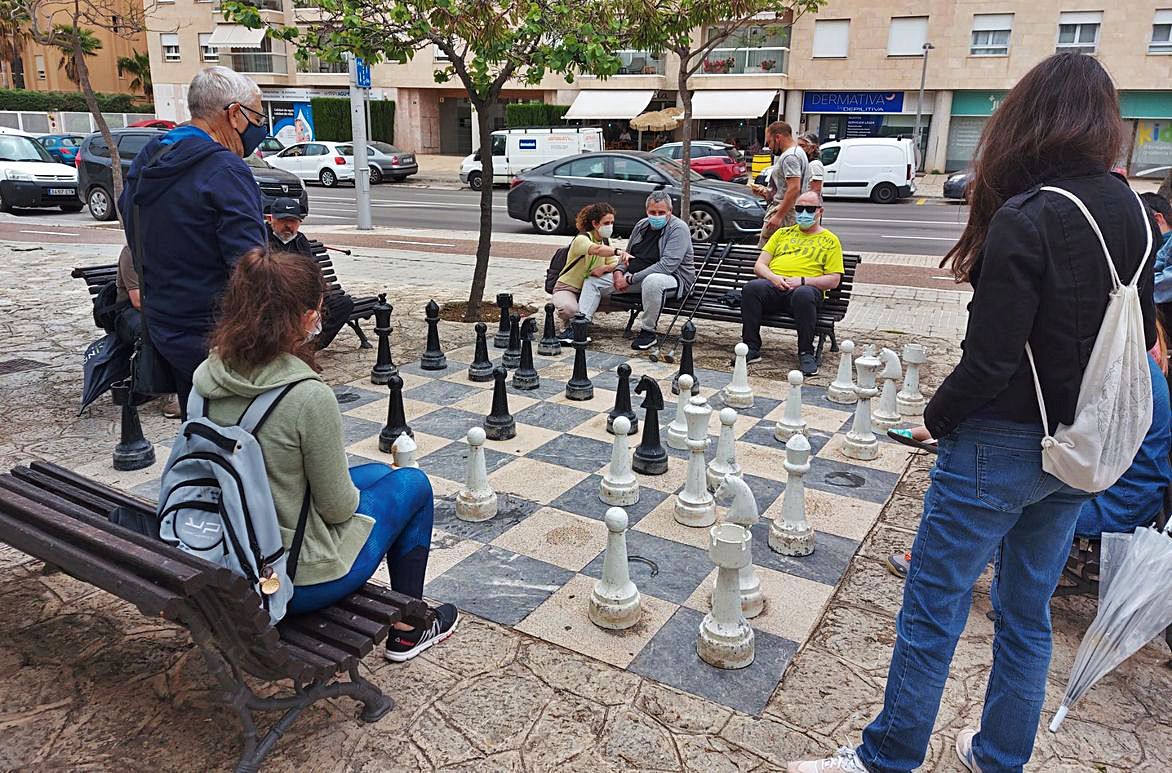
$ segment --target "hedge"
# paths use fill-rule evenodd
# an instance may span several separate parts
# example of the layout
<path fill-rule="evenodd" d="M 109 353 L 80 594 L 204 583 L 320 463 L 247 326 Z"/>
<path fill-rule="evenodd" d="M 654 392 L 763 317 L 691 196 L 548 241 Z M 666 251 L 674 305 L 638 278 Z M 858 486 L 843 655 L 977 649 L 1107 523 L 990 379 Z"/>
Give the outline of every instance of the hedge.
<path fill-rule="evenodd" d="M 352 139 L 350 104 L 349 99 L 324 97 L 311 99 L 315 138 L 324 141 L 348 141 Z M 394 139 L 394 121 L 395 105 L 393 101 L 377 100 L 370 102 L 371 135 L 369 139 L 393 143 Z"/>
<path fill-rule="evenodd" d="M 63 111 L 70 112 L 89 112 L 83 95 L 79 92 L 38 91 L 27 89 L 0 89 L 0 110 L 14 111 L 47 112 Z M 96 93 L 96 98 L 102 112 L 154 112 L 149 102 L 141 102 L 138 96 L 126 94 L 110 94 Z"/>
<path fill-rule="evenodd" d="M 505 107 L 506 126 L 510 128 L 521 127 L 556 127 L 565 125 L 563 117 L 570 107 L 563 105 L 553 105 L 539 102 L 508 103 Z"/>

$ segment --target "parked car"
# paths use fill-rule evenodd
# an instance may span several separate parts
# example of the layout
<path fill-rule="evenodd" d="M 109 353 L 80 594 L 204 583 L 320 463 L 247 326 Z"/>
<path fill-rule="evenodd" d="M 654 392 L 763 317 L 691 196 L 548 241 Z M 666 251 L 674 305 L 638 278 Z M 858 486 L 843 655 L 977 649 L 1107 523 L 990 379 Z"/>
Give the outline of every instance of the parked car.
<path fill-rule="evenodd" d="M 706 178 L 723 180 L 736 183 L 745 183 L 748 179 L 748 168 L 740 154 L 733 146 L 726 143 L 713 141 L 691 141 L 691 159 L 690 163 L 692 170 Z M 682 160 L 683 142 L 673 142 L 662 145 L 650 152 L 654 155 L 679 161 Z"/>
<path fill-rule="evenodd" d="M 78 197 L 78 171 L 55 160 L 44 147 L 32 137 L 14 133 L 0 134 L 0 211 L 9 212 L 15 207 L 45 208 L 50 207 L 59 207 L 66 212 L 77 212 L 83 207 Z"/>
<path fill-rule="evenodd" d="M 396 183 L 418 172 L 418 164 L 414 153 L 404 151 L 388 143 L 377 141 L 373 141 L 368 144 L 368 161 L 371 172 L 370 180 L 371 184 L 378 184 L 387 178 Z"/>
<path fill-rule="evenodd" d="M 597 152 L 603 149 L 602 129 L 595 127 L 568 127 L 564 128 L 522 128 L 497 131 L 492 133 L 493 181 L 495 185 L 509 184 L 515 175 L 551 161 L 586 152 Z M 479 149 L 462 160 L 458 178 L 473 190 L 480 190 L 482 185 L 482 166 Z"/>
<path fill-rule="evenodd" d="M 943 196 L 948 199 L 966 200 L 968 186 L 972 177 L 972 169 L 950 175 L 946 180 L 943 187 Z"/>
<path fill-rule="evenodd" d="M 286 146 L 277 138 L 273 136 L 268 136 L 259 144 L 253 155 L 262 158 L 274 155 L 285 149 Z"/>
<path fill-rule="evenodd" d="M 168 130 L 174 128 L 178 125 L 175 121 L 164 119 L 151 118 L 153 119 L 145 119 L 131 123 L 127 128 L 152 128 Z"/>
<path fill-rule="evenodd" d="M 54 134 L 37 137 L 37 141 L 41 143 L 53 158 L 59 162 L 70 166 L 74 165 L 75 156 L 78 148 L 84 139 L 84 135 L 66 134 Z"/>
<path fill-rule="evenodd" d="M 355 172 L 353 164 L 353 148 L 349 144 L 333 142 L 309 142 L 292 145 L 278 153 L 265 159 L 273 167 L 287 171 L 297 176 L 301 180 L 319 182 L 326 187 L 334 187 L 341 181 L 354 182 Z"/>
<path fill-rule="evenodd" d="M 252 156 L 245 159 L 260 189 L 264 213 L 268 214 L 274 201 L 278 198 L 295 198 L 300 202 L 301 210 L 306 216 L 309 212 L 309 201 L 306 189 L 300 179 L 290 172 L 272 167 L 266 160 Z"/>
<path fill-rule="evenodd" d="M 609 151 L 581 155 L 547 163 L 515 176 L 507 198 L 507 210 L 511 218 L 530 222 L 540 234 L 569 233 L 573 226 L 573 219 L 579 209 L 591 202 L 606 201 L 616 209 L 616 230 L 627 232 L 645 215 L 645 199 L 654 190 L 666 190 L 672 198 L 678 215 L 684 169 L 679 163 L 642 151 Z M 764 214 L 763 204 L 740 185 L 704 178 L 690 171 L 692 184 L 689 223 L 694 240 L 699 242 L 755 239 L 760 231 Z"/>

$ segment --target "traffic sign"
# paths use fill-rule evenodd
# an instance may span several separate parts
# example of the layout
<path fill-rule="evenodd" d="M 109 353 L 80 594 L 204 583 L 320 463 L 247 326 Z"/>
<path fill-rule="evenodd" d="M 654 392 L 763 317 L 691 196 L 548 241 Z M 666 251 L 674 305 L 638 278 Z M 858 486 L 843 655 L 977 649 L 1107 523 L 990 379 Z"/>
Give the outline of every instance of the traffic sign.
<path fill-rule="evenodd" d="M 356 77 L 355 85 L 360 88 L 371 89 L 371 67 L 361 58 L 356 58 Z"/>

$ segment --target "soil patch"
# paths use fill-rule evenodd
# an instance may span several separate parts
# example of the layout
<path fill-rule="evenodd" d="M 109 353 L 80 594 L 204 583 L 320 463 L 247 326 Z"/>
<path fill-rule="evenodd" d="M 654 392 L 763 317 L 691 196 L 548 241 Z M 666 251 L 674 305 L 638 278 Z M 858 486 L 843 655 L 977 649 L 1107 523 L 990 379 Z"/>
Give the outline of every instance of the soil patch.
<path fill-rule="evenodd" d="M 443 303 L 440 312 L 440 319 L 451 322 L 465 322 L 464 316 L 468 305 L 466 301 Z M 481 307 L 481 322 L 499 324 L 500 318 L 500 310 L 495 304 L 495 299 L 486 298 Z M 511 312 L 520 314 L 522 318 L 534 315 L 540 311 L 539 307 L 523 304 L 514 304 L 511 308 Z"/>

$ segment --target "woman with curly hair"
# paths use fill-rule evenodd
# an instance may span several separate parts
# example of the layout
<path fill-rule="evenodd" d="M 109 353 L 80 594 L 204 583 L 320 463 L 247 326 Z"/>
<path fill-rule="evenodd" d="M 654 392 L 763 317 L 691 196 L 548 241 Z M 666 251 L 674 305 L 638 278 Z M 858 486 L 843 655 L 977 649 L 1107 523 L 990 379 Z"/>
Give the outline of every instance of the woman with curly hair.
<path fill-rule="evenodd" d="M 578 233 L 570 245 L 565 265 L 554 286 L 552 300 L 565 327 L 560 337 L 564 343 L 572 343 L 573 337 L 569 323 L 578 311 L 578 299 L 587 276 L 600 277 L 614 270 L 619 263 L 618 257 L 623 251 L 609 245 L 608 241 L 613 232 L 615 211 L 612 206 L 604 202 L 596 202 L 587 205 L 578 212 L 575 220 Z"/>

